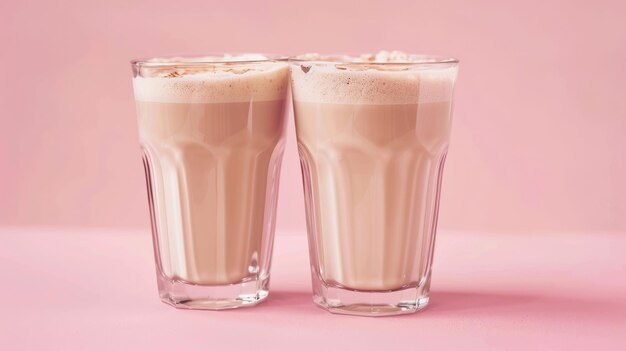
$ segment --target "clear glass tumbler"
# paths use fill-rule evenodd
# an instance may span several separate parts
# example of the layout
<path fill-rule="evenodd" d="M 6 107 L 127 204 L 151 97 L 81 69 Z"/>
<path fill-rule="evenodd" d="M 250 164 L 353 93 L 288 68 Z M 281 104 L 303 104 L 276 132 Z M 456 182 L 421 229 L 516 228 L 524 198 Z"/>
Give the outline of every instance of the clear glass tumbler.
<path fill-rule="evenodd" d="M 202 309 L 223 309 L 254 305 L 267 297 L 268 292 L 280 169 L 285 140 L 285 101 L 289 83 L 289 69 L 285 59 L 253 55 L 137 60 L 132 62 L 134 91 L 137 109 L 140 142 L 143 155 L 148 192 L 159 293 L 162 301 L 179 308 Z"/>
<path fill-rule="evenodd" d="M 400 58 L 372 56 L 351 57 L 347 56 L 325 57 L 309 55 L 291 60 L 290 65 L 297 137 L 304 187 L 314 298 L 317 304 L 333 313 L 375 316 L 414 312 L 426 306 L 428 301 L 442 174 L 450 137 L 453 90 L 457 73 L 458 60 L 404 54 Z"/>

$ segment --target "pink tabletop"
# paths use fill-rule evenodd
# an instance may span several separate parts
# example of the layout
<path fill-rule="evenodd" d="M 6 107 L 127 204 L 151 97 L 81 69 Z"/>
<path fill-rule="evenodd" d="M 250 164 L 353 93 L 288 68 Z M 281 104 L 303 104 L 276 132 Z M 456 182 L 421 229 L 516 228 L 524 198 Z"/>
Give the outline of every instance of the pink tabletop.
<path fill-rule="evenodd" d="M 279 233 L 276 242 L 270 298 L 256 308 L 216 312 L 177 310 L 158 301 L 149 233 L 109 230 L 36 229 L 0 228 L 0 270 L 2 311 L 0 315 L 0 350 L 39 349 L 120 350 L 165 350 L 316 350 L 347 349 L 418 350 L 437 349 L 490 350 L 563 349 L 626 350 L 626 235 L 621 233 L 553 234 L 496 234 L 440 232 L 437 243 L 431 303 L 424 311 L 402 317 L 370 318 L 332 315 L 316 307 L 311 300 L 306 241 L 303 233 Z"/>

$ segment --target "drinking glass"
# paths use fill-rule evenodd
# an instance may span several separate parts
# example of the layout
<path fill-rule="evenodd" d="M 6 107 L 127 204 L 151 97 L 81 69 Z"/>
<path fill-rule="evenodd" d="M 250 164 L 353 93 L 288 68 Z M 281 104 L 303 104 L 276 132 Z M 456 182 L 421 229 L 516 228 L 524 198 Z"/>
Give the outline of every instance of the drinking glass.
<path fill-rule="evenodd" d="M 303 179 L 314 302 L 333 313 L 375 316 L 415 312 L 428 304 L 442 175 L 450 137 L 453 89 L 456 78 L 458 60 L 409 54 L 401 60 L 383 63 L 369 58 L 342 56 L 292 58 L 290 64 L 297 139 Z"/>
<path fill-rule="evenodd" d="M 283 58 L 254 55 L 214 57 L 132 60 L 134 90 L 138 117 L 139 136 L 145 169 L 159 293 L 163 302 L 179 308 L 200 309 L 223 309 L 254 305 L 266 298 L 269 290 L 270 271 L 280 170 L 285 141 L 285 100 L 289 82 L 288 64 Z"/>

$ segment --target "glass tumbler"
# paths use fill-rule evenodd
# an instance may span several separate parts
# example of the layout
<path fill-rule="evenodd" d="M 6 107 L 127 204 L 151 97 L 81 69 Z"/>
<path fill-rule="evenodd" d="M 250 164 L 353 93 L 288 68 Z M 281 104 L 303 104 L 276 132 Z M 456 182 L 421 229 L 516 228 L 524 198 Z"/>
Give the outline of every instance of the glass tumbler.
<path fill-rule="evenodd" d="M 178 308 L 199 309 L 224 309 L 254 305 L 266 298 L 268 294 L 279 177 L 285 139 L 285 102 L 289 81 L 289 69 L 285 59 L 253 55 L 132 60 L 134 92 L 137 110 L 139 135 L 146 176 L 159 293 L 162 301 Z"/>
<path fill-rule="evenodd" d="M 381 62 L 374 56 L 322 56 L 308 55 L 290 60 L 293 99 L 298 147 L 301 163 L 305 199 L 314 302 L 331 312 L 356 315 L 379 316 L 414 312 L 426 306 L 428 302 L 442 175 L 450 137 L 453 90 L 456 78 L 458 61 L 454 59 L 409 55 Z"/>

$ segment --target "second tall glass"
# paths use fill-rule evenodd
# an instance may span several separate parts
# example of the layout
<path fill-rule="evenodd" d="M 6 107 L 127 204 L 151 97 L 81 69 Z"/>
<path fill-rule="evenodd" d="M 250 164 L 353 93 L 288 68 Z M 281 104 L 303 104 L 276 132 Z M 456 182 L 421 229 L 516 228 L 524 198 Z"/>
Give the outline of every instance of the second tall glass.
<path fill-rule="evenodd" d="M 298 145 L 304 186 L 314 297 L 317 304 L 335 313 L 375 316 L 414 312 L 428 304 L 431 273 L 442 173 L 450 136 L 453 86 L 456 78 L 457 60 L 383 53 L 379 55 L 356 57 L 323 57 L 309 56 L 291 61 L 292 87 Z"/>

